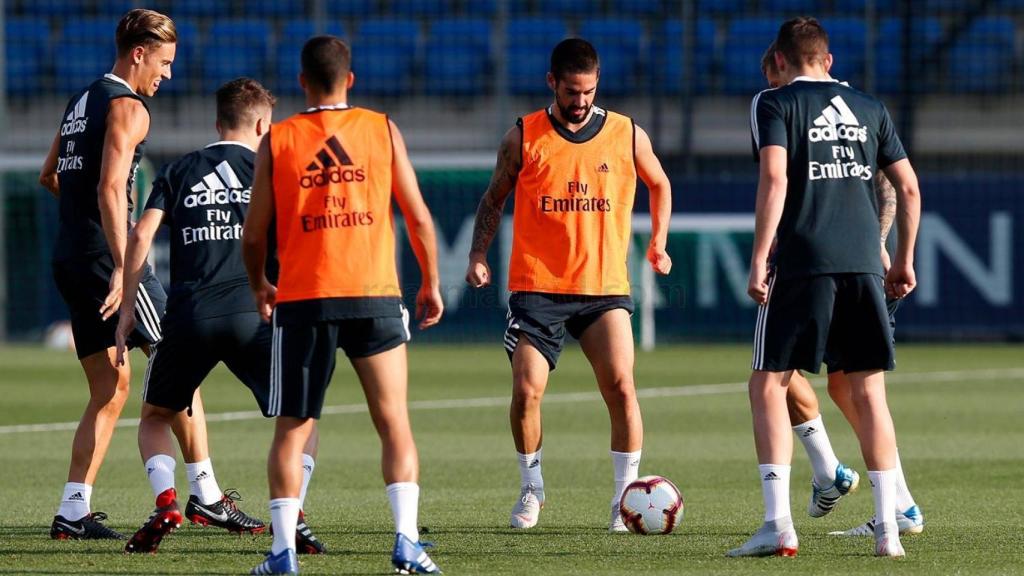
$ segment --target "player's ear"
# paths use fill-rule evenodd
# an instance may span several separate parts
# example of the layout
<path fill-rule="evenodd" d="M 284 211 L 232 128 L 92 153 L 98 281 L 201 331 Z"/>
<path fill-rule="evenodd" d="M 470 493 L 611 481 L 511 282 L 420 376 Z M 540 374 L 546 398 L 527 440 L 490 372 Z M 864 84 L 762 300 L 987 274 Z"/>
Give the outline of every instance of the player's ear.
<path fill-rule="evenodd" d="M 833 56 L 831 53 L 827 53 L 822 60 L 825 72 L 828 73 L 832 67 L 833 61 Z"/>
<path fill-rule="evenodd" d="M 546 76 L 547 84 L 552 91 L 556 91 L 557 84 L 557 80 L 554 75 L 554 74 L 549 71 Z"/>
<path fill-rule="evenodd" d="M 352 88 L 354 84 L 355 78 L 355 76 L 354 72 L 350 71 L 347 78 L 346 85 L 346 90 L 348 90 Z"/>
<path fill-rule="evenodd" d="M 781 73 L 787 70 L 786 66 L 788 65 L 784 55 L 780 51 L 776 50 L 773 55 L 775 63 L 776 69 Z"/>
<path fill-rule="evenodd" d="M 304 73 L 300 72 L 298 76 L 298 80 L 301 88 L 305 91 L 307 87 L 307 83 L 305 78 Z"/>
<path fill-rule="evenodd" d="M 135 64 L 140 64 L 143 60 L 146 53 L 146 48 L 142 45 L 138 45 L 133 47 L 131 51 L 132 62 Z"/>
<path fill-rule="evenodd" d="M 221 130 L 221 123 L 219 119 L 215 121 L 215 128 L 218 134 L 222 133 Z"/>

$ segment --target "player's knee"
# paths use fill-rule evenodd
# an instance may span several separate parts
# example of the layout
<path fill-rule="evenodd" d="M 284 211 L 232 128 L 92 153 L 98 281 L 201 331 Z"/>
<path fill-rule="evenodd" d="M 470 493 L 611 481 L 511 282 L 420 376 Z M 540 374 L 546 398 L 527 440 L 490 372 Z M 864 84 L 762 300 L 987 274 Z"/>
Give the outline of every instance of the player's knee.
<path fill-rule="evenodd" d="M 523 410 L 539 408 L 544 392 L 544 386 L 534 381 L 527 379 L 518 379 L 513 387 L 512 402 L 514 409 Z"/>
<path fill-rule="evenodd" d="M 636 402 L 636 394 L 634 381 L 632 375 L 627 373 L 620 373 L 611 378 L 609 384 L 605 386 L 604 397 L 609 404 L 620 406 L 627 406 Z"/>

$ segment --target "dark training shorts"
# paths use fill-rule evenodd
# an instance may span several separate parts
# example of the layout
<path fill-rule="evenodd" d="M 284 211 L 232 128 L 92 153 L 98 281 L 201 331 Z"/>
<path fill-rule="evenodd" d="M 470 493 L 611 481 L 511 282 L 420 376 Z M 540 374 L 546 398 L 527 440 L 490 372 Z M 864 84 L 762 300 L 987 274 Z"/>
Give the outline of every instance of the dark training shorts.
<path fill-rule="evenodd" d="M 324 320 L 311 323 L 278 325 L 275 318 L 271 359 L 269 406 L 269 415 L 302 418 L 319 418 L 325 397 L 336 363 L 336 350 L 341 347 L 350 359 L 370 357 L 393 349 L 409 341 L 411 337 L 408 326 L 408 311 L 402 306 L 402 317 L 385 317 Z"/>
<path fill-rule="evenodd" d="M 263 414 L 268 417 L 268 405 L 272 332 L 269 324 L 263 322 L 255 311 L 196 320 L 178 321 L 168 318 L 165 324 L 164 338 L 156 347 L 149 360 L 144 381 L 143 400 L 153 405 L 175 411 L 180 411 L 190 407 L 195 391 L 218 362 L 223 362 L 234 375 L 251 390 Z"/>
<path fill-rule="evenodd" d="M 115 346 L 115 334 L 118 323 L 117 313 L 103 322 L 99 311 L 109 292 L 109 281 L 114 268 L 110 254 L 102 254 L 93 257 L 54 262 L 52 266 L 54 279 L 58 289 L 68 307 L 77 356 L 81 359 Z M 135 307 L 136 329 L 129 336 L 128 344 L 131 348 L 157 343 L 161 338 L 161 318 L 165 311 L 166 294 L 147 263 L 141 278 Z"/>
<path fill-rule="evenodd" d="M 841 359 L 842 371 L 848 372 L 894 369 L 894 348 L 891 327 L 881 277 L 873 274 L 827 274 L 786 279 L 770 278 L 768 293 L 768 302 L 759 307 L 755 332 L 752 369 L 776 372 L 797 369 L 818 374 L 823 358 Z"/>
<path fill-rule="evenodd" d="M 827 351 L 824 360 L 828 374 L 845 371 L 842 360 L 837 351 Z M 886 303 L 890 329 L 893 335 L 893 343 L 895 348 L 895 327 L 896 323 L 895 316 L 895 312 L 899 307 L 901 300 L 893 298 L 891 299 L 887 298 Z"/>
<path fill-rule="evenodd" d="M 527 292 L 516 292 L 510 295 L 506 330 L 504 336 L 504 345 L 510 361 L 522 334 L 526 335 L 531 343 L 547 360 L 550 370 L 554 370 L 563 347 L 566 331 L 578 340 L 585 330 L 608 311 L 621 308 L 631 314 L 635 311 L 631 296 L 593 296 Z"/>

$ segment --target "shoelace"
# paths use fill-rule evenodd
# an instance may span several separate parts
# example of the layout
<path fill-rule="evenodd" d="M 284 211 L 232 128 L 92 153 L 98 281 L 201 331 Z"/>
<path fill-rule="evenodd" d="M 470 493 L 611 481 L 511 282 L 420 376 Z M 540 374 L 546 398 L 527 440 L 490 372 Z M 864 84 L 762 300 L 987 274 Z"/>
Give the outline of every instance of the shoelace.
<path fill-rule="evenodd" d="M 234 501 L 239 501 L 243 500 L 239 493 L 236 489 L 232 489 L 228 488 L 230 489 L 225 490 L 222 497 L 222 501 L 227 506 L 233 510 L 237 510 L 237 506 Z"/>
<path fill-rule="evenodd" d="M 108 515 L 104 512 L 93 512 L 90 516 L 90 520 L 97 522 L 102 522 L 108 520 Z"/>

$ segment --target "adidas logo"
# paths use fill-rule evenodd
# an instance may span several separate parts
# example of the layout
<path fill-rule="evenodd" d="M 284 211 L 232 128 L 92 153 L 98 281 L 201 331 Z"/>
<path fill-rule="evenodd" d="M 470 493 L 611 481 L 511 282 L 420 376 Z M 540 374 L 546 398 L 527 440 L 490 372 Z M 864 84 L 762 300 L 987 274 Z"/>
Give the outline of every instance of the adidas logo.
<path fill-rule="evenodd" d="M 304 471 L 308 473 L 312 473 L 312 466 L 308 465 L 303 465 L 303 467 Z"/>
<path fill-rule="evenodd" d="M 602 163 L 596 170 L 600 173 L 607 173 L 610 171 L 608 166 L 606 163 Z"/>
<path fill-rule="evenodd" d="M 146 473 L 147 471 L 147 476 L 152 474 L 155 470 L 155 468 L 151 467 L 147 467 Z"/>
<path fill-rule="evenodd" d="M 540 465 L 540 461 L 539 459 L 535 459 L 530 463 L 531 464 L 527 467 L 531 469 L 538 467 Z"/>
<path fill-rule="evenodd" d="M 867 126 L 859 126 L 859 121 L 853 112 L 841 97 L 837 95 L 831 99 L 830 103 L 813 122 L 814 126 L 808 132 L 808 136 L 811 142 L 832 141 L 844 140 L 866 142 Z"/>
<path fill-rule="evenodd" d="M 805 438 L 817 432 L 817 430 L 816 429 L 812 427 L 808 427 L 802 434 L 801 436 Z"/>
<path fill-rule="evenodd" d="M 80 133 L 86 131 L 87 119 L 85 114 L 89 92 L 85 92 L 75 105 L 71 112 L 68 113 L 64 122 L 61 127 L 60 136 L 67 136 Z"/>
<path fill-rule="evenodd" d="M 773 481 L 778 480 L 780 479 L 778 475 L 774 472 L 770 472 L 764 476 L 763 479 L 765 481 Z"/>
<path fill-rule="evenodd" d="M 218 164 L 213 171 L 206 175 L 190 189 L 193 194 L 188 195 L 184 201 L 184 205 L 189 208 L 219 204 L 242 203 L 250 203 L 251 190 L 242 183 L 229 163 L 225 160 Z"/>
<path fill-rule="evenodd" d="M 75 493 L 68 498 L 68 501 L 80 501 L 84 502 L 85 500 L 84 496 L 80 491 Z"/>
<path fill-rule="evenodd" d="M 205 471 L 201 471 L 195 478 L 194 481 L 201 481 L 206 479 L 209 478 L 209 474 L 204 470 Z"/>
<path fill-rule="evenodd" d="M 314 173 L 302 176 L 300 180 L 300 186 L 304 188 L 322 187 L 332 184 L 355 182 L 363 182 L 366 178 L 365 171 L 362 167 L 358 168 L 344 168 L 355 164 L 335 134 L 325 141 L 325 146 L 316 153 L 315 159 L 307 165 L 306 170 Z"/>

